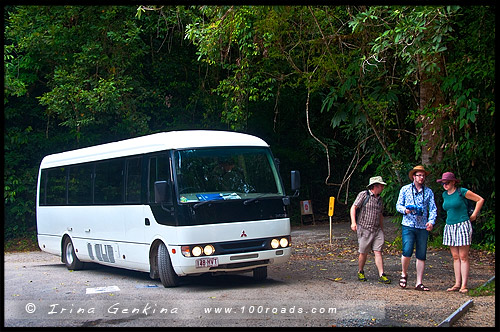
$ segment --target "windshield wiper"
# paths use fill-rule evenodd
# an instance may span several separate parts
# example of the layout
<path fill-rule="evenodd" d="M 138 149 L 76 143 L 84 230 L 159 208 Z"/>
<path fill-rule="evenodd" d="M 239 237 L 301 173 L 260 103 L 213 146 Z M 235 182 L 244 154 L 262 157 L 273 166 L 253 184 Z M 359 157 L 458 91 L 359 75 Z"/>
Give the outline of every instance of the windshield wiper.
<path fill-rule="evenodd" d="M 253 202 L 258 202 L 259 198 L 260 200 L 261 198 L 266 196 L 270 197 L 272 196 L 267 196 L 271 194 L 267 193 L 263 193 L 265 194 L 260 194 L 259 196 L 249 199 L 248 199 L 244 201 L 244 205 L 247 205 Z"/>
<path fill-rule="evenodd" d="M 214 199 L 210 200 L 207 200 L 199 202 L 193 205 L 193 208 L 196 209 L 201 206 L 206 204 L 209 203 L 217 201 L 222 201 L 219 199 Z"/>

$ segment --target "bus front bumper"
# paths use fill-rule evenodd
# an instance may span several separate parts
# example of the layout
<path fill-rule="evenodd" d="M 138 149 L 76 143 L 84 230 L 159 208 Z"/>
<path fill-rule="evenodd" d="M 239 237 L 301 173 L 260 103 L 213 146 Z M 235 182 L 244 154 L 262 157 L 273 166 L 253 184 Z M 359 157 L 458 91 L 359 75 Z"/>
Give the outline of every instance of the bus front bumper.
<path fill-rule="evenodd" d="M 239 272 L 248 271 L 258 267 L 274 264 L 278 264 L 287 262 L 291 255 L 291 247 L 277 249 L 226 255 L 220 255 L 201 257 L 184 257 L 181 255 L 172 258 L 173 267 L 177 275 L 181 276 L 201 274 L 205 273 L 228 272 Z M 177 251 L 180 252 L 180 247 Z"/>

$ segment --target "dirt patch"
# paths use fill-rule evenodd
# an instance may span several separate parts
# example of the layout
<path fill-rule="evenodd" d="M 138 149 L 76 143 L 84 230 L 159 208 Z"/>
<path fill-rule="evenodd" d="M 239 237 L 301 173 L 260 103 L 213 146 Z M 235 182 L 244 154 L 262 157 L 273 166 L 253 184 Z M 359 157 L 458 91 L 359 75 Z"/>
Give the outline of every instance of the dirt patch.
<path fill-rule="evenodd" d="M 357 282 L 357 239 L 348 222 L 333 223 L 331 245 L 329 238 L 329 222 L 322 222 L 311 225 L 294 227 L 292 233 L 294 251 L 290 262 L 304 267 L 295 269 L 298 275 L 323 278 L 330 282 L 332 287 L 351 287 L 351 294 L 360 294 L 367 299 L 383 299 L 386 304 L 386 319 L 382 324 L 386 326 L 437 326 L 471 297 L 475 303 L 472 309 L 454 325 L 456 326 L 479 327 L 495 327 L 495 296 L 472 297 L 463 294 L 447 292 L 446 289 L 454 283 L 453 266 L 451 255 L 447 249 L 439 249 L 429 248 L 423 283 L 432 290 L 428 292 L 421 292 L 414 290 L 415 278 L 415 258 L 413 257 L 410 265 L 407 289 L 401 289 L 398 284 L 401 267 L 401 252 L 399 248 L 390 245 L 400 234 L 400 227 L 386 218 L 385 225 L 386 245 L 384 249 L 384 272 L 393 280 L 389 286 L 378 283 L 378 277 L 373 255 L 369 255 L 364 269 L 368 282 Z M 470 256 L 471 263 L 469 289 L 481 286 L 495 274 L 495 254 L 473 250 Z M 376 321 L 372 325 L 378 325 Z"/>

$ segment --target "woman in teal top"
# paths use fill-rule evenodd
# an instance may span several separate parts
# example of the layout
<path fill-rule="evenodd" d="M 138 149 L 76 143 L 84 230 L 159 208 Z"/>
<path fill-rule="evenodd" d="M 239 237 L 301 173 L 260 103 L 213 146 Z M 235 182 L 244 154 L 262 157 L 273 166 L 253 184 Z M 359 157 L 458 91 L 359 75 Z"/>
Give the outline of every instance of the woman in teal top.
<path fill-rule="evenodd" d="M 447 291 L 458 291 L 465 294 L 468 291 L 467 286 L 470 264 L 469 263 L 469 248 L 471 243 L 472 233 L 471 221 L 475 221 L 479 212 L 484 204 L 484 199 L 480 196 L 467 189 L 458 187 L 455 185 L 460 182 L 451 172 L 445 172 L 437 182 L 441 183 L 445 191 L 443 193 L 443 208 L 447 213 L 447 217 L 443 237 L 443 244 L 449 246 L 453 259 L 455 282 L 454 286 L 447 289 Z M 467 200 L 471 200 L 476 202 L 475 208 L 470 217 L 468 215 Z"/>

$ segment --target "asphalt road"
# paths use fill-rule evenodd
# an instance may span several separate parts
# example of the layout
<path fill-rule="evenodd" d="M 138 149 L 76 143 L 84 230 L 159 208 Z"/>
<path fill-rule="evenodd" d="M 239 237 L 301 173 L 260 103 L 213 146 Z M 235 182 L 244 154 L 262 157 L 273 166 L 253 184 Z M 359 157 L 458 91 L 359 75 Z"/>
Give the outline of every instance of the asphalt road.
<path fill-rule="evenodd" d="M 185 277 L 180 287 L 164 289 L 159 280 L 150 280 L 149 274 L 91 264 L 83 271 L 68 271 L 56 256 L 41 252 L 11 253 L 4 254 L 4 308 L 5 326 L 18 327 L 70 326 L 75 327 L 166 327 L 213 327 L 230 326 L 237 327 L 300 326 L 338 327 L 361 326 L 435 326 L 467 300 L 467 296 L 461 296 L 444 291 L 449 284 L 438 275 L 428 276 L 428 284 L 433 291 L 424 294 L 411 289 L 401 290 L 396 282 L 399 256 L 385 256 L 386 269 L 395 281 L 390 285 L 379 284 L 373 279 L 361 284 L 353 276 L 357 267 L 356 254 L 352 249 L 355 242 L 354 234 L 346 232 L 347 226 L 333 228 L 335 248 L 320 257 L 307 254 L 309 245 L 319 245 L 328 251 L 328 225 L 301 227 L 293 229 L 292 236 L 295 251 L 289 263 L 270 267 L 267 280 L 260 282 L 253 281 L 252 274 Z M 494 266 L 470 272 L 474 282 L 480 284 L 494 274 Z M 447 264 L 448 252 L 429 254 L 429 265 Z M 375 271 L 374 263 L 369 261 L 366 269 L 368 279 Z M 450 272 L 448 264 L 444 270 Z"/>
<path fill-rule="evenodd" d="M 250 274 L 191 277 L 185 278 L 182 285 L 176 288 L 164 288 L 159 281 L 151 280 L 146 273 L 93 265 L 82 271 L 68 271 L 56 256 L 40 252 L 7 254 L 5 258 L 5 326 L 55 326 L 146 326 L 150 327 L 169 326 L 330 326 L 339 318 L 354 321 L 359 325 L 368 324 L 371 318 L 383 318 L 384 314 L 380 303 L 373 301 L 348 304 L 330 297 L 311 297 L 306 293 L 316 285 L 298 283 L 284 266 L 269 269 L 269 279 L 263 282 L 255 282 Z M 323 287 L 330 284 L 323 280 Z"/>

